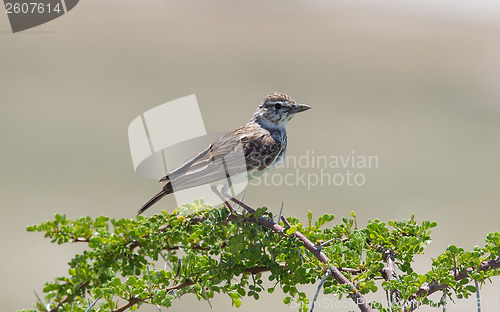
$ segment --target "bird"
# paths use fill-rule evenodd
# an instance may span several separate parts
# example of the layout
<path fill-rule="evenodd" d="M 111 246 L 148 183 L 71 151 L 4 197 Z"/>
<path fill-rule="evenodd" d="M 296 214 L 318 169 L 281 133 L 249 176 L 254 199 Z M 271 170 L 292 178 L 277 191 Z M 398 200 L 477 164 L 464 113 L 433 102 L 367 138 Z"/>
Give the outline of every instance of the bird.
<path fill-rule="evenodd" d="M 237 201 L 226 194 L 232 182 L 228 177 L 239 176 L 246 176 L 249 180 L 256 177 L 273 168 L 285 159 L 287 147 L 287 139 L 286 124 L 298 113 L 310 109 L 309 105 L 296 103 L 290 96 L 277 91 L 266 96 L 254 113 L 249 122 L 217 139 L 201 152 L 187 159 L 166 174 L 159 182 L 165 183 L 160 192 L 153 197 L 140 208 L 137 214 L 141 214 L 165 196 L 181 190 L 203 185 L 210 184 L 213 190 L 232 212 L 233 210 L 227 199 Z M 222 191 L 217 190 L 217 184 L 223 184 Z M 243 162 L 237 160 L 243 158 Z"/>

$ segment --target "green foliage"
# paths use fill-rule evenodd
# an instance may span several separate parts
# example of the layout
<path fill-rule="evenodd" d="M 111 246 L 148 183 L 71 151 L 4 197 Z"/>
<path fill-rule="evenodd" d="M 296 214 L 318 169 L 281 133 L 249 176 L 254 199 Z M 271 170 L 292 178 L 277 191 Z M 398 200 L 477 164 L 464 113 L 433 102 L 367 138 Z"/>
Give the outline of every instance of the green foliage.
<path fill-rule="evenodd" d="M 217 293 L 226 294 L 236 308 L 241 306 L 243 296 L 258 300 L 263 292 L 273 293 L 277 286 L 285 293 L 284 304 L 298 303 L 299 309 L 306 312 L 309 301 L 304 292 L 300 291 L 300 284 L 318 283 L 328 267 L 334 265 L 355 285 L 361 294 L 387 290 L 398 291 L 402 301 L 417 296 L 427 304 L 433 303 L 418 291 L 424 286 L 433 283 L 448 284 L 447 294 L 451 296 L 453 292 L 457 298 L 464 298 L 475 292 L 474 279 L 481 283 L 498 274 L 498 268 L 480 269 L 484 261 L 498 259 L 500 242 L 499 232 L 487 234 L 485 247 L 476 247 L 470 252 L 452 245 L 432 263 L 432 270 L 418 275 L 412 268 L 413 256 L 422 252 L 426 244 L 430 243 L 430 230 L 438 224 L 427 221 L 418 224 L 413 216 L 408 220 L 383 222 L 377 219 L 369 222 L 365 228 L 358 228 L 355 213 L 336 224 L 328 224 L 335 218 L 327 213 L 313 222 L 312 212 L 307 213 L 308 222 L 306 227 L 295 217 L 286 218 L 290 225 L 283 237 L 263 226 L 250 222 L 254 217 L 273 218 L 264 208 L 258 209 L 254 215 L 228 220 L 229 212 L 225 207 L 219 209 L 197 202 L 179 208 L 171 213 L 163 212 L 148 218 L 140 216 L 136 219 L 82 218 L 72 220 L 57 214 L 53 220 L 27 227 L 28 231 L 41 232 L 54 243 L 87 243 L 89 249 L 71 259 L 67 275 L 46 283 L 43 290 L 46 303 L 35 302 L 35 310 L 85 311 L 93 300 L 100 299 L 89 311 L 111 311 L 126 307 L 135 309 L 144 303 L 169 307 L 176 298 L 189 293 L 208 302 Z M 382 282 L 382 289 L 374 281 L 383 279 L 382 270 L 387 265 L 383 253 L 392 249 L 400 273 L 399 278 Z M 310 241 L 318 246 L 324 243 L 322 250 L 331 261 L 327 264 L 320 262 L 293 233 L 302 232 Z M 324 294 L 335 294 L 340 298 L 351 294 L 352 289 L 330 277 L 324 283 Z M 465 278 L 455 280 L 454 269 L 465 274 Z M 268 282 L 271 287 L 263 286 L 266 278 Z"/>

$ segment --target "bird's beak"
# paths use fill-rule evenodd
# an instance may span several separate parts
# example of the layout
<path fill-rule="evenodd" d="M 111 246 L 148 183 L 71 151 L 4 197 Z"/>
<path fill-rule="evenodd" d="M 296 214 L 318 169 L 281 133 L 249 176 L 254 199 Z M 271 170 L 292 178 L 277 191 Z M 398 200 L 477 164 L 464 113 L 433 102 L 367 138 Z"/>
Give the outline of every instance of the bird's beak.
<path fill-rule="evenodd" d="M 308 109 L 312 108 L 308 105 L 304 104 L 294 104 L 292 108 L 290 109 L 289 114 L 293 114 L 308 110 Z"/>

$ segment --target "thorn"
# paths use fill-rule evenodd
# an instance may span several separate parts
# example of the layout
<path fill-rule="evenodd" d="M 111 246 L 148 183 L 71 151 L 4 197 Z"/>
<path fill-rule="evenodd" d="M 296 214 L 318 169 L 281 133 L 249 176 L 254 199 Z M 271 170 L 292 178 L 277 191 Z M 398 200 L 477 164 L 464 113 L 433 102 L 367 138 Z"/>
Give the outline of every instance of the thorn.
<path fill-rule="evenodd" d="M 88 308 L 87 308 L 85 312 L 89 312 L 92 308 L 97 302 L 101 297 L 101 296 L 100 294 Z"/>
<path fill-rule="evenodd" d="M 455 255 L 452 251 L 452 255 L 454 264 L 454 269 L 453 273 L 454 277 L 458 274 L 458 270 L 456 264 L 456 260 Z"/>
<path fill-rule="evenodd" d="M 37 298 L 38 301 L 45 307 L 46 311 L 50 311 L 50 310 L 48 306 L 49 305 L 45 305 L 35 290 L 33 290 L 34 293 Z"/>
<path fill-rule="evenodd" d="M 213 309 L 212 305 L 211 304 L 210 300 L 206 292 L 204 287 L 202 287 L 203 293 L 206 298 L 207 301 L 211 309 Z"/>
<path fill-rule="evenodd" d="M 240 202 L 243 202 L 244 196 L 245 198 L 246 191 L 247 190 L 245 190 L 242 195 L 241 200 L 240 198 Z M 237 207 L 234 208 L 236 212 L 238 211 L 241 206 L 238 204 L 237 203 Z"/>
<path fill-rule="evenodd" d="M 322 248 L 326 245 L 335 240 L 337 239 L 335 238 L 333 238 L 329 240 L 325 242 L 324 242 L 318 246 L 316 246 L 316 250 L 317 248 L 320 252 Z"/>
<path fill-rule="evenodd" d="M 389 293 L 387 289 L 385 291 L 386 295 L 386 299 L 388 307 L 389 309 L 391 306 L 391 305 L 389 297 Z"/>
<path fill-rule="evenodd" d="M 222 193 L 219 191 L 215 185 L 210 185 L 211 189 L 216 195 L 224 204 L 230 211 L 230 214 L 236 214 L 231 204 L 229 204 L 229 203 L 225 196 L 226 195 L 226 191 L 225 191 L 223 186 L 222 191 Z M 228 220 L 225 221 L 228 222 Z"/>
<path fill-rule="evenodd" d="M 443 305 L 443 312 L 446 312 L 447 298 L 446 300 L 447 296 L 446 290 L 447 289 L 443 290 L 443 295 L 442 299 Z"/>
<path fill-rule="evenodd" d="M 148 278 L 148 291 L 151 292 L 151 286 L 150 273 L 149 266 L 146 266 Z"/>
<path fill-rule="evenodd" d="M 304 258 L 301 250 L 300 247 L 297 247 L 297 249 L 299 253 L 299 255 L 302 261 L 305 262 L 305 259 Z"/>
<path fill-rule="evenodd" d="M 311 306 L 309 310 L 309 312 L 312 312 L 319 293 L 326 279 L 331 273 L 331 272 L 329 269 L 324 275 L 319 284 L 316 292 L 312 301 Z"/>
<path fill-rule="evenodd" d="M 285 226 L 289 227 L 289 228 L 291 227 L 290 223 L 289 223 L 284 216 L 281 216 L 281 220 L 284 222 Z"/>
<path fill-rule="evenodd" d="M 174 270 L 172 266 L 170 264 L 167 257 L 161 253 L 161 256 L 164 258 L 165 262 L 164 268 L 165 272 L 167 269 L 167 265 L 172 271 Z M 170 252 L 167 253 L 170 255 Z"/>
<path fill-rule="evenodd" d="M 281 221 L 283 206 L 284 206 L 284 202 L 282 200 L 280 211 L 279 210 L 278 222 L 278 224 L 280 219 Z"/>
<path fill-rule="evenodd" d="M 181 262 L 182 258 L 179 258 L 178 261 L 178 266 L 176 272 L 176 278 L 179 277 L 181 267 L 182 261 Z"/>
<path fill-rule="evenodd" d="M 477 279 L 474 279 L 475 283 L 476 291 L 477 302 L 476 300 L 478 312 L 481 312 L 480 298 L 479 285 Z"/>

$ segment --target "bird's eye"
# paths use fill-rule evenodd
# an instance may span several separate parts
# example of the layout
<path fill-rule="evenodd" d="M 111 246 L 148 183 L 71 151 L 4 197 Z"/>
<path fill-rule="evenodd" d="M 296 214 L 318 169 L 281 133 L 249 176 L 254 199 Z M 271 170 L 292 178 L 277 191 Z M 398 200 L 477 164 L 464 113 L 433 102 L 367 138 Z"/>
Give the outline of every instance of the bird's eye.
<path fill-rule="evenodd" d="M 282 105 L 278 103 L 274 105 L 274 108 L 277 109 L 281 109 L 282 107 Z"/>

